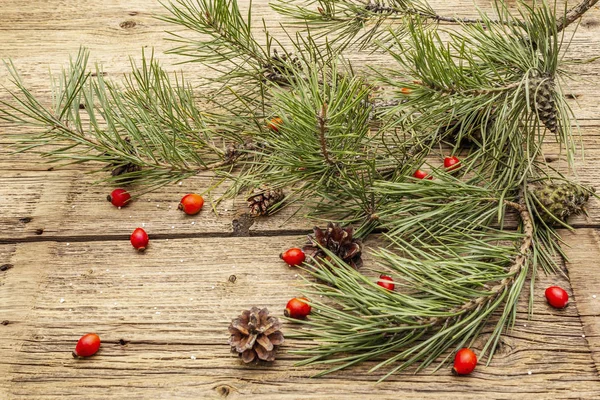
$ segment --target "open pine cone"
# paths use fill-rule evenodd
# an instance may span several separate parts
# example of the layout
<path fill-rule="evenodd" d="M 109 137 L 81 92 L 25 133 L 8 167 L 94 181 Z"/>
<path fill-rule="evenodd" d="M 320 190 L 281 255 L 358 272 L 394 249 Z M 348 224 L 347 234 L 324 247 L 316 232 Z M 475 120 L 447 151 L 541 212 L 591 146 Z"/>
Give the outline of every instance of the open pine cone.
<path fill-rule="evenodd" d="M 267 188 L 267 189 L 262 190 L 258 193 L 251 196 L 247 199 L 251 215 L 256 216 L 262 216 L 269 215 L 273 211 L 273 207 L 279 203 L 284 199 L 285 195 L 281 189 L 271 189 Z"/>
<path fill-rule="evenodd" d="M 594 187 L 589 187 L 583 188 L 577 185 L 567 182 L 561 183 L 553 183 L 540 184 L 536 185 L 528 190 L 536 197 L 538 203 L 536 207 L 538 211 L 539 218 L 549 225 L 557 224 L 555 218 L 562 221 L 566 221 L 570 215 L 581 213 L 591 194 L 595 192 Z"/>
<path fill-rule="evenodd" d="M 353 238 L 353 226 L 341 227 L 339 224 L 330 222 L 325 230 L 315 227 L 313 228 L 314 234 L 308 236 L 309 243 L 303 247 L 303 251 L 309 256 L 315 259 L 326 259 L 327 255 L 320 246 L 329 250 L 349 265 L 356 269 L 360 268 L 363 263 L 361 258 L 362 246 L 361 240 Z"/>
<path fill-rule="evenodd" d="M 249 363 L 257 359 L 268 361 L 274 361 L 277 347 L 284 342 L 284 336 L 280 329 L 281 325 L 277 318 L 269 315 L 267 308 L 261 308 L 253 307 L 249 310 L 243 311 L 241 315 L 233 320 L 229 327 L 230 336 L 229 343 L 232 348 L 232 352 L 237 352 L 241 357 L 244 363 Z"/>

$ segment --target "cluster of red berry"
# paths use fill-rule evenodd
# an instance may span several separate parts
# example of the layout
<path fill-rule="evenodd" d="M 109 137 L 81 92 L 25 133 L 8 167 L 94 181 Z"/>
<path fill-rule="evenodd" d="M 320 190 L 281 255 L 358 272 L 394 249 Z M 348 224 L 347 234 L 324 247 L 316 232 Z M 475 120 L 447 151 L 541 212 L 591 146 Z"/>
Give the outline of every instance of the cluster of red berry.
<path fill-rule="evenodd" d="M 462 348 L 455 353 L 454 365 L 452 371 L 455 375 L 468 375 L 474 370 L 477 364 L 477 356 L 470 348 Z M 293 298 L 287 304 L 284 314 L 288 317 L 296 319 L 303 319 L 311 312 L 311 306 L 308 304 L 309 300 L 304 298 Z M 567 306 L 568 302 L 568 295 L 565 290 L 557 286 L 551 286 L 545 290 L 545 296 L 549 304 L 554 308 L 561 309 Z M 280 254 L 280 258 L 287 263 L 291 267 L 300 265 L 304 262 L 306 257 L 304 252 L 299 248 L 291 248 Z M 395 286 L 392 276 L 381 274 L 376 284 L 386 290 L 394 292 Z"/>
<path fill-rule="evenodd" d="M 204 200 L 202 196 L 197 194 L 186 194 L 181 200 L 177 208 L 188 215 L 194 215 L 199 213 L 204 204 Z M 116 207 L 120 208 L 126 206 L 131 200 L 131 195 L 126 190 L 118 188 L 112 191 L 110 195 L 107 196 L 107 200 L 113 204 Z M 146 248 L 149 242 L 149 237 L 143 228 L 136 228 L 130 237 L 131 244 L 139 251 L 145 251 Z"/>
<path fill-rule="evenodd" d="M 78 358 L 88 357 L 96 354 L 100 347 L 101 342 L 99 336 L 94 333 L 88 333 L 80 338 L 73 352 L 73 357 Z M 202 196 L 197 194 L 187 194 L 181 200 L 179 204 L 178 209 L 189 215 L 195 215 L 199 213 L 203 206 L 204 200 Z M 107 200 L 116 207 L 120 208 L 126 206 L 131 200 L 131 194 L 124 189 L 119 188 L 114 190 L 107 196 Z M 145 230 L 141 228 L 136 228 L 130 236 L 130 242 L 135 249 L 141 252 L 147 248 L 149 241 L 149 237 Z"/>
<path fill-rule="evenodd" d="M 453 171 L 460 167 L 460 160 L 456 156 L 444 157 L 444 167 L 447 172 Z M 419 179 L 424 179 L 433 180 L 433 176 L 420 169 L 418 169 L 413 173 L 413 177 Z"/>

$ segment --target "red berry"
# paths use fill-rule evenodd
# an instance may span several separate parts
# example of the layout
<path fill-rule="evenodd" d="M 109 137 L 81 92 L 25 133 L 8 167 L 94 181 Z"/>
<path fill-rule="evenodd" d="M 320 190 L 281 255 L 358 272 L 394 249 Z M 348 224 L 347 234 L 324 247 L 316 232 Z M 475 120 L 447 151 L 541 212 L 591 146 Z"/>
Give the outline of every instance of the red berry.
<path fill-rule="evenodd" d="M 456 353 L 454 362 L 453 373 L 457 375 L 466 375 L 471 373 L 475 369 L 477 362 L 477 358 L 474 352 L 467 348 L 462 348 Z"/>
<path fill-rule="evenodd" d="M 390 276 L 385 275 L 381 274 L 383 275 L 380 275 L 379 280 L 376 284 L 388 290 L 393 291 L 395 287 L 395 283 L 394 285 L 393 280 Z"/>
<path fill-rule="evenodd" d="M 302 319 L 306 317 L 311 311 L 311 306 L 306 302 L 309 301 L 305 298 L 293 298 L 288 302 L 284 311 L 284 315 L 291 318 L 298 319 Z"/>
<path fill-rule="evenodd" d="M 73 357 L 88 357 L 96 354 L 99 349 L 101 343 L 100 339 L 98 335 L 94 333 L 89 333 L 82 336 L 77 343 L 74 351 L 73 352 Z"/>
<path fill-rule="evenodd" d="M 184 211 L 188 215 L 194 215 L 200 212 L 204 204 L 204 200 L 202 196 L 197 194 L 186 194 L 181 200 L 178 209 Z"/>
<path fill-rule="evenodd" d="M 290 266 L 297 266 L 302 264 L 306 258 L 305 254 L 301 249 L 297 248 L 291 248 L 280 254 L 280 258 Z"/>
<path fill-rule="evenodd" d="M 135 248 L 139 251 L 144 251 L 146 248 L 148 244 L 149 240 L 149 238 L 147 234 L 144 229 L 140 228 L 136 228 L 131 235 L 130 239 L 131 243 L 133 246 Z"/>
<path fill-rule="evenodd" d="M 114 189 L 111 193 L 111 194 L 107 196 L 107 200 L 112 203 L 115 207 L 122 207 L 124 206 L 130 201 L 131 197 L 130 195 L 126 190 L 122 189 Z"/>
<path fill-rule="evenodd" d="M 414 172 L 413 177 L 417 178 L 418 179 L 426 179 L 431 180 L 434 178 L 425 172 L 419 169 Z"/>
<path fill-rule="evenodd" d="M 279 127 L 283 124 L 283 120 L 279 117 L 274 117 L 268 121 L 267 125 L 269 129 L 275 132 L 279 132 Z"/>
<path fill-rule="evenodd" d="M 550 305 L 555 308 L 561 309 L 567 306 L 569 296 L 565 290 L 557 286 L 551 286 L 546 289 L 545 294 L 547 300 Z"/>
<path fill-rule="evenodd" d="M 450 157 L 445 157 L 444 160 L 444 167 L 445 167 L 447 171 L 452 171 L 460 167 L 460 161 L 456 156 L 452 156 Z"/>

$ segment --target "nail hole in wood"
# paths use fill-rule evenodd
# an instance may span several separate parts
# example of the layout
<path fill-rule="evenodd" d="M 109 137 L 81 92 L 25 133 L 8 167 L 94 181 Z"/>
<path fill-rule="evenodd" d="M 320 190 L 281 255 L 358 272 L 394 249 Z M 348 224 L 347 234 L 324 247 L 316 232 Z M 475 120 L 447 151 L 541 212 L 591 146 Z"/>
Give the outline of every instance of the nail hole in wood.
<path fill-rule="evenodd" d="M 119 342 L 120 345 L 123 346 L 127 345 L 129 342 L 129 341 L 122 339 L 120 339 Z"/>
<path fill-rule="evenodd" d="M 229 282 L 231 283 L 235 283 L 237 279 L 236 275 L 230 275 L 228 279 Z"/>
<path fill-rule="evenodd" d="M 4 264 L 0 266 L 0 271 L 2 271 L 3 272 L 8 270 L 14 267 L 14 266 L 15 265 L 11 264 L 6 263 L 8 264 Z"/>
<path fill-rule="evenodd" d="M 9 324 L 9 321 L 8 320 L 4 320 L 0 323 L 5 326 Z"/>
<path fill-rule="evenodd" d="M 576 99 L 580 97 L 580 96 L 581 95 L 572 93 L 568 93 L 564 95 L 566 96 L 565 97 L 569 99 Z"/>
<path fill-rule="evenodd" d="M 120 27 L 124 29 L 130 29 L 136 26 L 136 22 L 135 21 L 127 20 L 129 21 L 124 21 L 120 23 Z"/>
<path fill-rule="evenodd" d="M 79 109 L 82 110 L 86 108 L 85 104 L 81 103 L 79 105 Z"/>
<path fill-rule="evenodd" d="M 132 11 L 128 13 L 128 15 L 133 16 L 139 15 L 138 14 L 138 12 L 134 11 Z"/>
<path fill-rule="evenodd" d="M 559 157 L 556 155 L 549 155 L 545 157 L 545 161 L 549 163 L 554 162 L 559 160 Z"/>
<path fill-rule="evenodd" d="M 43 234 L 44 230 L 43 228 L 38 228 L 40 229 L 36 229 L 35 232 L 36 235 L 40 235 Z"/>
<path fill-rule="evenodd" d="M 30 217 L 22 217 L 24 218 L 20 218 L 19 221 L 20 222 L 25 224 L 31 222 L 32 220 L 32 218 Z"/>

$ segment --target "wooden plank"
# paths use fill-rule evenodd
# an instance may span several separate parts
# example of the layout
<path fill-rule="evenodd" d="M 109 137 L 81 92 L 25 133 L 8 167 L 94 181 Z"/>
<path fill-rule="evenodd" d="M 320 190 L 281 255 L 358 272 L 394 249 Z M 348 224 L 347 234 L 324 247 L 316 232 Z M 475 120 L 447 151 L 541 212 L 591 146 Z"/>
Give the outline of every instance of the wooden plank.
<path fill-rule="evenodd" d="M 117 237 L 124 237 L 143 223 L 150 233 L 161 235 L 203 236 L 212 234 L 223 235 L 233 234 L 232 221 L 238 219 L 237 214 L 246 210 L 246 205 L 243 195 L 234 200 L 226 200 L 216 206 L 216 215 L 207 204 L 199 216 L 187 217 L 176 210 L 180 198 L 187 192 L 202 192 L 212 185 L 211 175 L 207 174 L 185 180 L 181 185 L 173 185 L 145 195 L 121 210 L 117 210 L 105 200 L 112 189 L 109 185 L 93 185 L 102 175 L 89 175 L 90 166 L 73 166 L 66 170 L 47 171 L 48 165 L 37 162 L 40 158 L 33 154 L 8 155 L 0 159 L 0 241 L 28 239 L 65 238 L 76 240 Z M 304 218 L 301 213 L 295 216 L 296 208 L 290 207 L 271 217 L 254 219 L 249 229 L 252 234 L 274 233 L 280 231 L 309 231 L 315 223 Z M 600 188 L 597 172 L 600 168 L 600 146 L 598 140 L 599 129 L 586 129 L 583 138 L 586 154 L 585 159 L 577 159 L 575 180 Z M 582 215 L 571 218 L 571 223 L 578 227 L 597 227 L 600 220 L 600 209 L 598 200 L 592 198 L 588 208 L 589 216 Z M 569 172 L 556 144 L 548 143 L 545 150 L 551 165 L 565 174 Z M 214 191 L 213 198 L 219 197 L 223 193 L 224 187 Z M 441 159 L 431 158 L 431 164 L 441 164 Z M 43 234 L 37 234 L 43 228 Z"/>
<path fill-rule="evenodd" d="M 186 31 L 153 18 L 153 15 L 164 13 L 160 4 L 137 0 L 124 3 L 117 0 L 103 1 L 95 0 L 73 6 L 67 2 L 57 7 L 52 1 L 39 4 L 24 13 L 20 2 L 16 0 L 5 0 L 3 4 L 0 31 L 5 39 L 2 50 L 3 58 L 12 58 L 35 93 L 48 93 L 48 69 L 56 71 L 67 62 L 69 55 L 74 55 L 82 44 L 91 49 L 91 61 L 101 63 L 109 76 L 118 78 L 129 70 L 129 57 L 140 58 L 140 47 L 152 47 L 168 69 L 185 72 L 192 83 L 202 77 L 212 76 L 212 72 L 198 64 L 177 64 L 185 59 L 174 55 L 162 54 L 174 44 L 165 40 L 167 30 L 187 35 Z M 583 123 L 598 120 L 597 108 L 599 92 L 598 68 L 595 64 L 569 65 L 569 71 L 576 80 L 568 82 L 567 93 L 577 94 L 579 105 L 573 100 L 576 114 Z M 577 33 L 572 39 L 569 49 L 569 57 L 579 60 L 585 60 L 596 56 L 600 51 L 600 42 L 595 39 L 600 31 L 600 11 L 593 9 L 584 17 Z M 263 17 L 267 26 L 285 45 L 290 41 L 278 25 L 284 20 L 269 8 L 268 2 L 254 2 L 253 7 L 256 23 Z M 445 14 L 469 16 L 475 15 L 472 1 L 461 0 L 450 3 L 439 1 L 432 2 L 434 8 Z M 379 54 L 357 53 L 348 55 L 349 59 L 355 61 L 357 68 L 366 64 L 389 66 L 390 59 Z M 5 69 L 0 67 L 0 84 L 7 84 L 9 77 Z M 491 9 L 488 1 L 479 1 L 478 6 L 485 10 Z M 575 28 L 570 26 L 566 38 L 568 39 Z M 257 23 L 256 30 L 259 35 L 263 25 Z M 0 92 L 0 100 L 6 99 L 6 93 Z M 242 9 L 249 2 L 241 1 Z"/>
<path fill-rule="evenodd" d="M 567 264 L 569 273 L 570 282 L 573 288 L 574 296 L 583 326 L 583 330 L 590 347 L 598 369 L 600 369 L 600 278 L 597 272 L 598 266 L 598 255 L 600 251 L 600 235 L 598 229 L 579 229 L 573 232 L 566 232 L 561 235 L 565 241 L 565 251 L 568 258 Z"/>
<path fill-rule="evenodd" d="M 415 376 L 412 370 L 394 376 L 384 383 L 376 384 L 378 375 L 367 374 L 368 364 L 319 379 L 309 379 L 319 368 L 294 368 L 298 357 L 289 352 L 307 344 L 289 339 L 272 366 L 242 366 L 226 345 L 228 324 L 241 310 L 252 305 L 266 306 L 276 315 L 280 315 L 287 300 L 299 292 L 298 270 L 288 268 L 278 258 L 279 251 L 304 241 L 299 235 L 267 238 L 211 238 L 176 240 L 153 240 L 145 255 L 136 253 L 126 240 L 76 243 L 41 242 L 0 247 L 14 267 L 0 276 L 1 314 L 7 315 L 10 323 L 0 327 L 0 367 L 7 372 L 0 379 L 8 397 L 28 396 L 43 399 L 85 395 L 88 399 L 150 398 L 174 396 L 178 398 L 217 398 L 226 394 L 233 399 L 250 395 L 268 399 L 319 398 L 340 398 L 357 399 L 374 396 L 412 398 L 446 398 L 453 395 L 494 398 L 592 398 L 600 396 L 600 384 L 596 368 L 584 338 L 576 303 L 561 311 L 549 308 L 543 298 L 543 287 L 556 283 L 568 288 L 568 282 L 560 278 L 539 276 L 535 289 L 534 315 L 527 320 L 526 298 L 522 299 L 515 328 L 504 337 L 502 347 L 490 366 L 480 365 L 472 376 L 461 379 L 452 376 L 447 367 L 430 376 L 427 372 Z M 99 354 L 87 360 L 74 360 L 70 354 L 78 337 L 89 331 L 99 332 L 104 342 Z M 234 284 L 228 280 L 233 273 L 237 278 Z M 284 330 L 292 329 L 286 322 Z"/>

